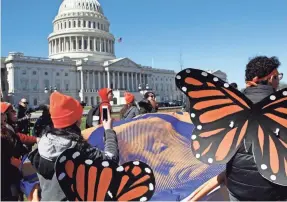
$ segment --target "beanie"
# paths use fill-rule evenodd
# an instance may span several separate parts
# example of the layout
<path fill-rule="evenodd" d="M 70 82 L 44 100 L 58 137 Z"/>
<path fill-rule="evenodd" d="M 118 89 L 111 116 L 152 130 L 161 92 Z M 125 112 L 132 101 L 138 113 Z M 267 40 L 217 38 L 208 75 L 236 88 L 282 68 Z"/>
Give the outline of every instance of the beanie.
<path fill-rule="evenodd" d="M 83 111 L 83 109 L 80 103 L 76 100 L 70 96 L 65 95 L 58 92 L 53 92 L 50 97 L 50 112 L 52 121 L 54 125 L 54 128 L 59 128 L 57 129 L 64 128 L 70 126 L 74 124 L 79 120 L 81 119 Z"/>
<path fill-rule="evenodd" d="M 1 113 L 5 113 L 9 108 L 9 107 L 13 106 L 9 103 L 5 102 L 1 102 Z"/>
<path fill-rule="evenodd" d="M 124 97 L 125 95 L 126 104 L 130 104 L 130 103 L 134 102 L 135 97 L 134 96 L 132 93 L 126 92 L 125 91 Z"/>

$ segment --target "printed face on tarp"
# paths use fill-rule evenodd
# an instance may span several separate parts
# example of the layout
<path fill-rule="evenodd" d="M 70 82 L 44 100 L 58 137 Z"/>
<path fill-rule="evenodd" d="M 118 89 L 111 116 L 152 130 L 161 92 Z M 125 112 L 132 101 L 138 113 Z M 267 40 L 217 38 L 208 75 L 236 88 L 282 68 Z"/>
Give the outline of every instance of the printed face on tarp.
<path fill-rule="evenodd" d="M 155 176 L 157 187 L 155 195 L 152 199 L 167 200 L 172 200 L 181 199 L 189 195 L 190 193 L 212 177 L 215 176 L 224 170 L 224 166 L 210 166 L 202 163 L 195 158 L 192 153 L 190 147 L 190 143 L 193 127 L 194 127 L 190 120 L 188 113 L 164 113 L 148 114 L 140 116 L 132 120 L 115 122 L 114 129 L 117 134 L 120 153 L 120 161 L 123 162 L 138 160 L 147 163 L 153 170 Z M 103 148 L 103 128 L 100 127 L 87 133 L 83 131 L 85 138 L 88 139 L 89 143 L 98 147 Z"/>

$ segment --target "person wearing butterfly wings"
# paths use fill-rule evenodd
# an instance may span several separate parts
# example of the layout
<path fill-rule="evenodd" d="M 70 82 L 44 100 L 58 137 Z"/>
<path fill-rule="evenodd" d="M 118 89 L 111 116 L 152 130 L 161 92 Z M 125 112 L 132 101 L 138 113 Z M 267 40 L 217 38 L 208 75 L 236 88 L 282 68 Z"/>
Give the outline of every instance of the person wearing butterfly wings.
<path fill-rule="evenodd" d="M 278 72 L 278 68 L 280 64 L 279 60 L 275 57 L 258 56 L 251 60 L 246 67 L 246 81 L 247 87 L 242 93 L 218 78 L 204 71 L 195 69 L 186 69 L 177 74 L 175 79 L 177 87 L 189 97 L 190 103 L 190 116 L 192 121 L 195 125 L 195 129 L 192 133 L 191 140 L 191 145 L 192 151 L 196 158 L 207 164 L 218 163 L 227 164 L 226 171 L 226 185 L 230 194 L 230 200 L 234 201 L 249 200 L 271 200 L 269 201 L 287 200 L 287 88 L 277 91 L 276 90 L 283 75 Z"/>
<path fill-rule="evenodd" d="M 80 128 L 83 109 L 80 103 L 72 97 L 57 92 L 53 92 L 50 97 L 50 112 L 54 128 L 48 128 L 43 134 L 38 144 L 38 148 L 31 152 L 29 156 L 29 159 L 34 167 L 36 168 L 40 183 L 41 191 L 41 200 L 46 201 L 57 201 L 66 200 L 66 197 L 57 180 L 54 168 L 57 157 L 64 151 L 69 148 L 73 148 L 79 151 L 88 158 L 92 160 L 98 159 L 101 160 L 109 160 L 115 163 L 119 163 L 119 155 L 118 144 L 116 134 L 112 129 L 112 122 L 109 111 L 108 114 L 108 120 L 103 121 L 103 125 L 105 130 L 105 149 L 102 151 L 95 147 L 93 147 L 83 139 Z"/>

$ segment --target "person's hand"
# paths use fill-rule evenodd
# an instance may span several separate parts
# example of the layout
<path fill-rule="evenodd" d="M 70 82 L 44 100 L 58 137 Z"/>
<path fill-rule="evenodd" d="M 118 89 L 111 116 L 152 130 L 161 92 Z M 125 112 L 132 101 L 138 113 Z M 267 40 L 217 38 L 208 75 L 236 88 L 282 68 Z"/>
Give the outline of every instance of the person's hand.
<path fill-rule="evenodd" d="M 40 139 L 38 136 L 36 139 L 37 143 L 39 143 Z"/>
<path fill-rule="evenodd" d="M 112 119 L 110 114 L 110 110 L 106 110 L 108 111 L 107 116 L 108 114 L 108 120 L 103 120 L 103 126 L 105 130 L 112 129 Z"/>

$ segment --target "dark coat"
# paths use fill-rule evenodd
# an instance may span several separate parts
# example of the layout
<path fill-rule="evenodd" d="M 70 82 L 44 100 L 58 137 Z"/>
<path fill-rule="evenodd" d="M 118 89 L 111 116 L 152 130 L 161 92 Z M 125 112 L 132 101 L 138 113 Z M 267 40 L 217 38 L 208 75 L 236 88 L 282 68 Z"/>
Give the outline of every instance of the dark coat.
<path fill-rule="evenodd" d="M 227 187 L 231 194 L 236 198 L 241 201 L 248 200 L 250 201 L 261 200 L 275 201 L 287 199 L 287 187 L 277 185 L 263 178 L 259 172 L 252 153 L 252 147 L 250 147 L 248 152 L 246 152 L 243 143 L 235 155 L 227 165 L 226 171 L 227 179 Z M 261 100 L 274 92 L 273 88 L 271 86 L 263 85 L 259 85 L 256 87 L 249 87 L 242 92 L 254 103 L 261 101 Z"/>

